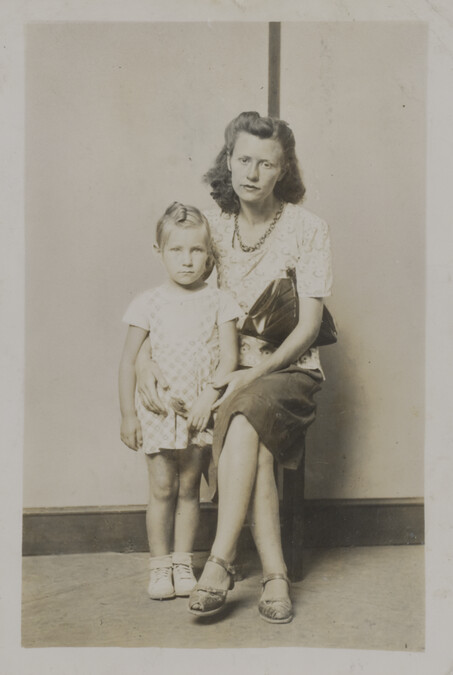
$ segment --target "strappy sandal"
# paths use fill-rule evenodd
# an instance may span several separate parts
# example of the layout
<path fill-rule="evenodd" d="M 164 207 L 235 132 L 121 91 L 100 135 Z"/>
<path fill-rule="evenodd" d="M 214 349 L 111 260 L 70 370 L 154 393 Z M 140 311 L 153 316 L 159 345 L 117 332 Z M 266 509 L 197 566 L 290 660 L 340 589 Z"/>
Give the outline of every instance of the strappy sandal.
<path fill-rule="evenodd" d="M 198 583 L 190 595 L 188 611 L 197 616 L 212 616 L 222 611 L 225 605 L 228 590 L 232 590 L 234 586 L 234 580 L 235 570 L 234 566 L 222 559 L 212 555 L 207 560 L 221 566 L 229 575 L 229 586 L 227 590 L 212 588 L 214 587 L 203 587 Z M 199 604 L 199 609 L 194 606 Z"/>
<path fill-rule="evenodd" d="M 291 600 L 287 598 L 274 598 L 276 599 L 260 600 L 258 607 L 258 610 L 261 618 L 268 622 L 282 624 L 291 622 L 293 618 L 292 605 Z M 276 579 L 282 579 L 288 584 L 288 588 L 290 588 L 290 582 L 287 576 L 282 573 L 274 573 L 276 574 L 271 574 L 261 580 L 263 592 L 267 582 Z"/>

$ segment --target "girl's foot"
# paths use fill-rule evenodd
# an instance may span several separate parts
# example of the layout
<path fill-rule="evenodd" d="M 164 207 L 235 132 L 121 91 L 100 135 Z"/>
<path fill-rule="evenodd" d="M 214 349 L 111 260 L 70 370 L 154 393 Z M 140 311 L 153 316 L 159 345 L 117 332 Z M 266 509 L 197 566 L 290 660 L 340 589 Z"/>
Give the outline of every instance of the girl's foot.
<path fill-rule="evenodd" d="M 172 556 L 173 568 L 173 579 L 175 594 L 179 597 L 188 597 L 196 584 L 196 579 L 193 573 L 192 560 L 192 553 L 180 552 L 174 552 Z"/>
<path fill-rule="evenodd" d="M 149 562 L 150 572 L 150 578 L 148 588 L 148 593 L 150 598 L 156 600 L 170 599 L 175 597 L 175 593 L 172 576 L 172 556 L 170 555 L 151 557 Z"/>

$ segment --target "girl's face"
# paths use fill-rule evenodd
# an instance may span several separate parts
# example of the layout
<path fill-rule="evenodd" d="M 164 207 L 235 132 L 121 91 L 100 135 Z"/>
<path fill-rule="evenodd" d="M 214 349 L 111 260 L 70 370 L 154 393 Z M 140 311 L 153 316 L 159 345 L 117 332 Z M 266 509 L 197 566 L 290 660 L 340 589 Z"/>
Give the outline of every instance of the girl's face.
<path fill-rule="evenodd" d="M 240 132 L 237 137 L 232 154 L 228 158 L 228 167 L 231 173 L 233 189 L 241 201 L 258 204 L 265 201 L 272 193 L 277 182 L 283 175 L 283 151 L 279 141 L 271 139 L 263 139 L 251 134 Z"/>
<path fill-rule="evenodd" d="M 176 226 L 171 228 L 168 238 L 161 252 L 164 265 L 171 281 L 180 286 L 191 288 L 197 287 L 203 283 L 203 276 L 206 272 L 209 255 L 206 232 L 203 227 L 195 227 L 181 228 Z"/>

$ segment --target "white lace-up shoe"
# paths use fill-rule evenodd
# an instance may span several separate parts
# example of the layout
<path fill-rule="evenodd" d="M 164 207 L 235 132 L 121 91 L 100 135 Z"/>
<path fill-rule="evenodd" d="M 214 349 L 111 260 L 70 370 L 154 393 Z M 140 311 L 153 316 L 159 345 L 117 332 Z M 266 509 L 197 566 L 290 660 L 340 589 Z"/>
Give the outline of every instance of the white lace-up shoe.
<path fill-rule="evenodd" d="M 175 591 L 172 578 L 172 556 L 170 555 L 154 557 L 152 557 L 149 562 L 150 572 L 150 578 L 148 588 L 148 593 L 150 598 L 156 600 L 170 599 L 175 597 Z"/>
<path fill-rule="evenodd" d="M 188 597 L 196 584 L 196 579 L 193 572 L 192 561 L 192 553 L 179 552 L 175 552 L 172 557 L 173 565 L 173 578 L 175 593 L 177 597 Z"/>

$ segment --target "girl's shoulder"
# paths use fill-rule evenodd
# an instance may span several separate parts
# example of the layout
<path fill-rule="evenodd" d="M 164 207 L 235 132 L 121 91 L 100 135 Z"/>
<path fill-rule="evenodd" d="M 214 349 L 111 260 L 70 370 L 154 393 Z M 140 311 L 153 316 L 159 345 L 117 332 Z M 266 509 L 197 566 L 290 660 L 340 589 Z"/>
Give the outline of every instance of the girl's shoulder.
<path fill-rule="evenodd" d="M 222 310 L 226 307 L 230 308 L 234 305 L 236 312 L 237 305 L 236 301 L 232 295 L 232 294 L 211 284 L 207 283 L 204 289 L 197 294 L 200 299 L 201 300 L 210 302 L 212 306 Z"/>
<path fill-rule="evenodd" d="M 136 294 L 132 302 L 133 304 L 138 305 L 145 306 L 149 306 L 154 304 L 160 300 L 165 297 L 165 291 L 163 285 L 159 285 L 142 291 Z"/>

